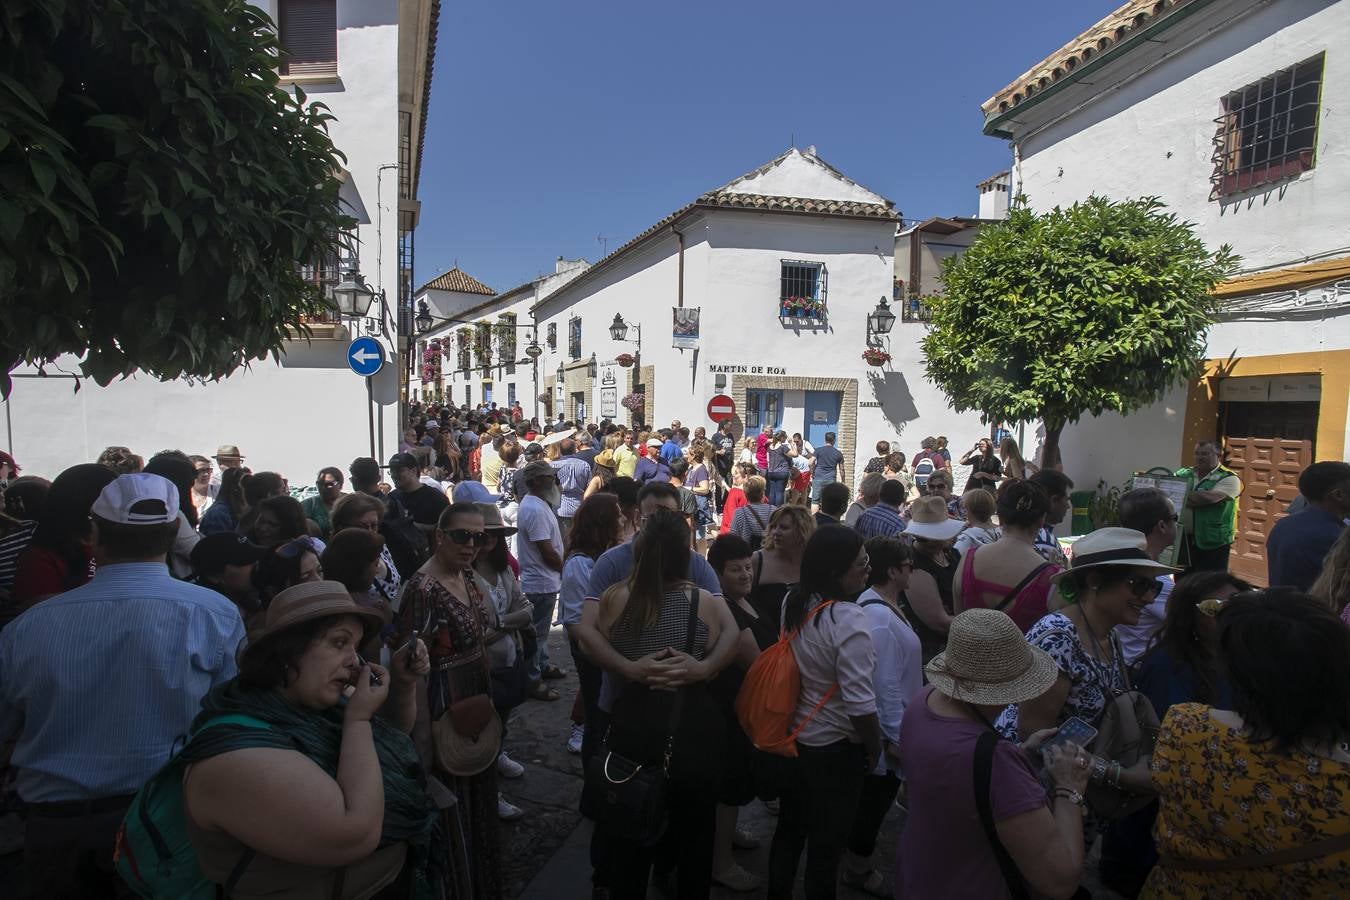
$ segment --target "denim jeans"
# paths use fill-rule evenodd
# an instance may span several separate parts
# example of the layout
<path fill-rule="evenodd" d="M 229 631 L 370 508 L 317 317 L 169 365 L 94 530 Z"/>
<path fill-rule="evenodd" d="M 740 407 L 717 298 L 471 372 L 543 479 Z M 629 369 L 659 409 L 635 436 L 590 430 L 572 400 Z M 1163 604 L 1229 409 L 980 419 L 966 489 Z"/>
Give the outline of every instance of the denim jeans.
<path fill-rule="evenodd" d="M 767 483 L 767 502 L 775 506 L 784 504 L 786 488 L 791 473 L 787 471 L 778 472 L 769 472 L 766 477 Z"/>
<path fill-rule="evenodd" d="M 533 606 L 533 625 L 537 640 L 537 653 L 530 663 L 528 677 L 530 684 L 537 684 L 541 679 L 543 670 L 549 665 L 548 641 L 558 594 L 554 593 L 526 593 L 526 598 Z"/>

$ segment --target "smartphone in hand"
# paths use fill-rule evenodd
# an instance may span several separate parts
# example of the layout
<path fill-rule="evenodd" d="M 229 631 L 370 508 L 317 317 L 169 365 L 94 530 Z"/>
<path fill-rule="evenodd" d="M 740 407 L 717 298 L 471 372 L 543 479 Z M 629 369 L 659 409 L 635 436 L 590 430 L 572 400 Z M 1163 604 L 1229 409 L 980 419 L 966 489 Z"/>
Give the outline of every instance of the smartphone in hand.
<path fill-rule="evenodd" d="M 1056 734 L 1046 741 L 1040 748 L 1043 759 L 1048 759 L 1048 751 L 1053 747 L 1070 743 L 1086 749 L 1099 733 L 1097 729 L 1080 718 L 1076 717 L 1071 717 L 1060 726 Z"/>

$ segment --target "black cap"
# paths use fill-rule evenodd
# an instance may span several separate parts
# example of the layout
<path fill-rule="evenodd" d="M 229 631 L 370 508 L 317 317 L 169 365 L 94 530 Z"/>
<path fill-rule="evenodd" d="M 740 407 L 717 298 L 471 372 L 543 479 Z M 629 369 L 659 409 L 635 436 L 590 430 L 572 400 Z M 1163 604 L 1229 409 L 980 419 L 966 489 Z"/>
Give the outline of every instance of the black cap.
<path fill-rule="evenodd" d="M 198 541 L 190 553 L 190 563 L 198 576 L 220 574 L 227 565 L 244 565 L 257 562 L 267 555 L 267 549 L 252 543 L 243 536 L 235 533 L 215 533 L 204 537 Z"/>
<path fill-rule="evenodd" d="M 416 457 L 409 453 L 396 453 L 390 457 L 387 468 L 391 469 L 400 468 L 412 469 L 420 471 L 420 465 Z"/>

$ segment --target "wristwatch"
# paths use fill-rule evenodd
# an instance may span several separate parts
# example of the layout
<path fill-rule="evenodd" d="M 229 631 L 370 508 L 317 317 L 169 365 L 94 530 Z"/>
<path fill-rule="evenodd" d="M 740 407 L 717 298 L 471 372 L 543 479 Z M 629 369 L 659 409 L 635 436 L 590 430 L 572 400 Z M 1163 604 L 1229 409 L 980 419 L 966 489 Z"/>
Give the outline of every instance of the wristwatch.
<path fill-rule="evenodd" d="M 1077 791 L 1071 788 L 1062 787 L 1054 789 L 1054 799 L 1064 798 L 1081 807 L 1084 806 L 1084 797 Z"/>

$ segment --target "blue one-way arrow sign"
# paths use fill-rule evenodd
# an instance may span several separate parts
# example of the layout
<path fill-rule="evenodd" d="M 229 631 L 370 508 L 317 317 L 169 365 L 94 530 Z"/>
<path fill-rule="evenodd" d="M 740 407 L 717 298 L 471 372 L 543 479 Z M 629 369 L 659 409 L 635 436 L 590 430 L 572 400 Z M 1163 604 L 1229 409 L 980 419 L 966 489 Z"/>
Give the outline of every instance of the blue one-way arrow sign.
<path fill-rule="evenodd" d="M 371 337 L 361 337 L 352 341 L 347 352 L 347 362 L 352 371 L 360 376 L 369 377 L 378 373 L 385 361 L 385 351 L 380 342 Z"/>

